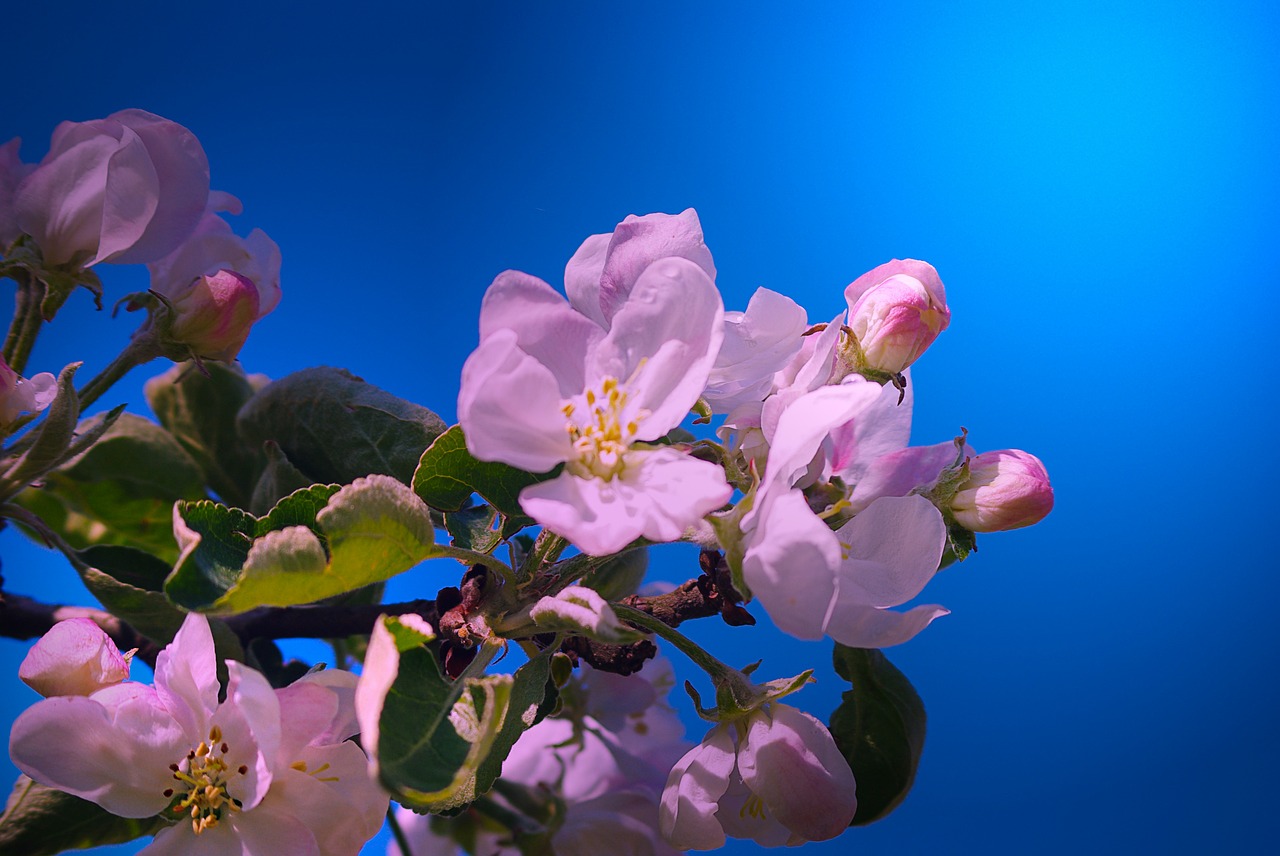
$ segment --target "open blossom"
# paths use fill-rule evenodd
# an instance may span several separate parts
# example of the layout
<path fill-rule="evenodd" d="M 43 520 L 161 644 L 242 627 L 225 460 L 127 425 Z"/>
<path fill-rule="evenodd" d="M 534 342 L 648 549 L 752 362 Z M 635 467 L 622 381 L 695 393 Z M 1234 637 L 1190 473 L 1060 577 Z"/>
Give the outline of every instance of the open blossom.
<path fill-rule="evenodd" d="M 388 798 L 368 778 L 365 754 L 346 738 L 355 733 L 354 676 L 339 672 L 310 675 L 281 690 L 273 690 L 261 674 L 229 660 L 230 677 L 225 700 L 220 702 L 212 635 L 206 618 L 193 613 L 157 660 L 154 687 L 125 682 L 84 696 L 60 696 L 39 702 L 20 715 L 11 732 L 10 753 L 16 765 L 34 780 L 91 801 L 119 816 L 142 818 L 164 813 L 183 821 L 162 830 L 142 853 L 153 856 L 205 853 L 352 856 L 379 829 Z"/>
<path fill-rule="evenodd" d="M 13 371 L 4 360 L 0 357 L 0 427 L 4 427 L 16 419 L 22 412 L 37 413 L 47 408 L 56 397 L 57 389 L 55 376 L 47 372 L 38 373 L 30 378 L 23 378 Z"/>
<path fill-rule="evenodd" d="M 889 453 L 889 447 L 906 438 L 891 418 L 889 430 L 877 429 L 878 416 L 896 401 L 896 391 L 853 375 L 839 385 L 820 388 L 799 398 L 781 415 L 754 506 L 742 521 L 744 547 L 743 570 L 745 582 L 781 630 L 804 640 L 827 636 L 852 647 L 879 648 L 904 643 L 947 610 L 937 605 L 921 605 L 901 614 L 890 609 L 917 596 L 937 570 L 945 541 L 945 522 L 933 503 L 921 496 L 879 496 L 835 532 L 811 509 L 800 487 L 838 472 L 863 472 L 865 462 Z"/>
<path fill-rule="evenodd" d="M 788 297 L 760 287 L 751 297 L 746 312 L 726 312 L 724 341 L 711 371 L 703 397 L 711 407 L 713 413 L 729 413 L 740 407 L 763 401 L 773 390 L 774 375 L 784 368 L 800 350 L 804 341 L 802 335 L 807 327 L 807 312 Z"/>
<path fill-rule="evenodd" d="M 789 846 L 834 838 L 849 826 L 857 807 L 855 778 L 827 728 L 812 716 L 788 705 L 772 702 L 742 718 L 715 726 L 698 746 L 687 753 L 671 771 L 662 798 L 660 815 L 661 833 L 675 848 L 703 850 L 723 847 L 727 836 L 751 839 L 763 847 Z"/>
<path fill-rule="evenodd" d="M 923 261 L 894 259 L 862 275 L 846 288 L 845 296 L 849 306 L 848 324 L 857 340 L 865 367 L 895 374 L 910 366 L 948 325 L 950 318 L 943 285 L 935 269 Z"/>
<path fill-rule="evenodd" d="M 723 311 L 719 293 L 703 268 L 681 256 L 658 257 L 631 279 L 616 277 L 626 290 L 617 301 L 607 300 L 603 285 L 597 302 L 607 327 L 579 312 L 542 280 L 511 270 L 500 275 L 485 293 L 480 320 L 481 343 L 463 367 L 458 413 L 470 452 L 480 460 L 499 461 L 533 472 L 546 472 L 563 463 L 565 469 L 557 478 L 528 487 L 520 493 L 521 508 L 539 523 L 564 536 L 586 553 L 599 556 L 620 550 L 637 537 L 669 542 L 728 500 L 732 492 L 719 468 L 669 447 L 648 445 L 678 425 L 700 396 L 721 343 Z M 630 245 L 632 262 L 640 247 Z"/>
<path fill-rule="evenodd" d="M 0 253 L 4 252 L 13 241 L 22 233 L 17 224 L 13 205 L 16 188 L 27 175 L 35 168 L 35 164 L 24 164 L 19 157 L 20 139 L 15 137 L 0 147 Z"/>
<path fill-rule="evenodd" d="M 1046 469 L 1038 458 L 1020 450 L 1001 450 L 979 454 L 969 461 L 969 479 L 961 484 L 951 503 L 952 512 L 958 523 L 975 532 L 1003 531 L 1032 525 L 1043 519 L 1053 507 L 1054 497 Z"/>
<path fill-rule="evenodd" d="M 48 154 L 14 192 L 14 219 L 19 229 L 33 237 L 48 265 L 71 263 L 85 267 L 102 262 L 135 263 L 156 260 L 173 250 L 197 225 L 209 195 L 209 167 L 205 153 L 195 136 L 184 126 L 141 110 L 129 109 L 98 120 L 77 123 L 64 122 L 55 129 Z"/>
<path fill-rule="evenodd" d="M 58 622 L 37 641 L 19 666 L 19 676 L 22 681 L 45 697 L 68 695 L 87 696 L 98 690 L 120 683 L 129 677 L 129 664 L 110 638 L 95 622 L 87 618 L 73 618 Z"/>
<path fill-rule="evenodd" d="M 583 666 L 563 690 L 564 715 L 543 720 L 521 735 L 502 766 L 502 780 L 527 786 L 536 792 L 547 787 L 565 802 L 566 812 L 551 841 L 557 856 L 596 856 L 607 853 L 636 853 L 671 856 L 677 853 L 658 836 L 658 801 L 670 767 L 689 749 L 681 722 L 663 698 L 674 682 L 670 664 L 662 658 L 649 662 L 640 673 L 624 677 Z M 431 829 L 428 818 L 402 809 L 397 814 L 416 856 L 458 854 L 458 845 Z M 492 856 L 514 856 L 519 850 L 497 833 L 481 832 L 474 852 Z M 393 845 L 388 854 L 400 853 Z"/>

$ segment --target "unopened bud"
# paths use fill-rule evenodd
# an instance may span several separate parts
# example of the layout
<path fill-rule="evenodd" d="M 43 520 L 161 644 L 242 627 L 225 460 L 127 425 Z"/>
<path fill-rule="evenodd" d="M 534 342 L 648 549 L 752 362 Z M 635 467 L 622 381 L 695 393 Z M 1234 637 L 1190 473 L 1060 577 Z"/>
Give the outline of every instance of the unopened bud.
<path fill-rule="evenodd" d="M 961 484 L 951 503 L 951 509 L 957 522 L 975 532 L 994 532 L 1029 526 L 1042 520 L 1053 508 L 1054 496 L 1045 467 L 1038 458 L 1020 450 L 1000 450 L 977 455 L 969 461 L 969 479 Z"/>
<path fill-rule="evenodd" d="M 73 618 L 58 622 L 42 636 L 28 653 L 19 668 L 19 678 L 45 697 L 77 695 L 86 696 L 100 689 L 120 683 L 129 677 L 129 664 L 109 636 L 89 618 Z"/>
<path fill-rule="evenodd" d="M 935 269 L 925 262 L 907 259 L 888 262 L 861 276 L 846 288 L 845 295 L 849 306 L 848 327 L 852 330 L 861 353 L 861 367 L 896 374 L 911 365 L 949 324 L 950 312 L 946 304 L 944 287 Z"/>
<path fill-rule="evenodd" d="M 259 291 L 252 280 L 228 270 L 221 270 L 214 274 L 196 278 L 189 287 L 169 299 L 175 314 L 167 335 L 170 340 L 189 347 L 197 356 L 212 360 L 233 361 L 243 345 L 253 324 L 259 317 L 260 300 Z"/>

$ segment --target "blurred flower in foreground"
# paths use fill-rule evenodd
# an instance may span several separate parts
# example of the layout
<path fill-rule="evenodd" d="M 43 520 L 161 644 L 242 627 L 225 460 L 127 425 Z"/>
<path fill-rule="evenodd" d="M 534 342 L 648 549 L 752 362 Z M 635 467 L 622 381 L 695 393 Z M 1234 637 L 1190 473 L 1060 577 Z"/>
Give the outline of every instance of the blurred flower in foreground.
<path fill-rule="evenodd" d="M 832 839 L 847 829 L 857 808 L 854 776 L 826 727 L 808 713 L 775 701 L 740 718 L 717 725 L 672 768 L 661 802 L 660 819 L 662 834 L 675 848 L 705 850 L 723 847 L 727 836 L 751 839 L 765 848 Z"/>
<path fill-rule="evenodd" d="M 101 689 L 121 683 L 129 677 L 129 662 L 106 633 L 90 618 L 73 618 L 57 622 L 29 651 L 19 668 L 20 679 L 45 697 L 69 695 L 86 696 Z"/>
<path fill-rule="evenodd" d="M 379 828 L 389 799 L 367 776 L 367 760 L 358 745 L 345 740 L 356 731 L 353 698 L 356 677 L 341 671 L 310 675 L 281 690 L 273 690 L 261 674 L 234 661 L 226 662 L 231 677 L 221 704 L 213 641 L 206 617 L 192 613 L 156 661 L 154 687 L 128 682 L 101 689 L 87 697 L 63 696 L 42 700 L 20 715 L 11 730 L 10 753 L 16 765 L 35 781 L 77 795 L 123 817 L 146 818 L 162 813 L 182 821 L 161 831 L 142 853 L 153 856 L 199 853 L 309 853 L 321 856 L 352 856 Z"/>

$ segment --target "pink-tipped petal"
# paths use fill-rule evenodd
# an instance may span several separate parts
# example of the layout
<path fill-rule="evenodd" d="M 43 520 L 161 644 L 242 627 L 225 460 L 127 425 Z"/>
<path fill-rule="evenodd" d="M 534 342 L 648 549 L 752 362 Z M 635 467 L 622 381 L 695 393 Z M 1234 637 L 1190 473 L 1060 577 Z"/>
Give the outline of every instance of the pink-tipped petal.
<path fill-rule="evenodd" d="M 659 825 L 662 835 L 673 847 L 683 850 L 694 849 L 707 850 L 722 847 L 725 842 L 725 833 L 715 815 L 719 801 L 728 787 L 735 763 L 736 749 L 732 732 L 728 726 L 717 726 L 711 730 L 700 744 L 688 752 L 672 769 L 663 792 L 659 808 Z"/>

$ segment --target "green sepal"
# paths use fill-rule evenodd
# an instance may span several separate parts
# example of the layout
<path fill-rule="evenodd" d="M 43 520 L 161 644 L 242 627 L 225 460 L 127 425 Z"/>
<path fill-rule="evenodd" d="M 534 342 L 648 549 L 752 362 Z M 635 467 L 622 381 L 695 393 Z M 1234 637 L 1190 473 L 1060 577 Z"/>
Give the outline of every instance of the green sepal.
<path fill-rule="evenodd" d="M 217 614 L 235 614 L 261 606 L 286 606 L 313 602 L 383 581 L 447 551 L 435 544 L 430 510 L 405 486 L 389 476 L 374 475 L 345 486 L 316 485 L 289 495 L 262 518 L 208 501 L 177 504 L 173 524 L 183 551 L 165 586 L 166 595 L 184 608 Z"/>
<path fill-rule="evenodd" d="M 123 843 L 154 834 L 165 827 L 164 821 L 156 817 L 137 819 L 119 817 L 91 802 L 37 783 L 21 774 L 15 783 L 0 821 L 0 856 L 49 856 L 69 850 Z"/>
<path fill-rule="evenodd" d="M 743 562 L 745 551 L 741 522 L 743 518 L 753 507 L 759 486 L 757 479 L 740 501 L 728 511 L 713 513 L 707 516 L 706 520 L 710 523 L 724 552 L 725 559 L 734 588 L 741 594 L 745 603 L 752 601 L 752 593 L 745 581 L 743 570 Z"/>
<path fill-rule="evenodd" d="M 469 505 L 473 493 L 478 494 L 505 517 L 501 535 L 506 538 L 533 522 L 519 507 L 518 496 L 524 488 L 559 475 L 560 466 L 546 473 L 533 474 L 502 463 L 479 461 L 469 453 L 461 427 L 455 424 L 442 434 L 423 452 L 412 480 L 414 491 L 430 506 L 446 512 L 456 512 Z"/>
<path fill-rule="evenodd" d="M 258 445 L 275 440 L 292 464 L 313 482 L 348 483 L 366 475 L 383 473 L 409 485 L 423 451 L 446 429 L 442 420 L 429 409 L 398 398 L 340 368 L 320 367 L 302 370 L 270 383 L 254 395 L 239 412 L 236 423 L 244 440 Z"/>
<path fill-rule="evenodd" d="M 853 685 L 831 716 L 830 729 L 837 746 L 850 765 L 857 783 L 858 806 L 851 825 L 866 825 L 885 816 L 901 803 L 913 784 L 925 741 L 926 717 L 923 702 L 908 680 L 879 650 L 850 648 L 836 643 L 833 656 L 836 673 Z"/>

